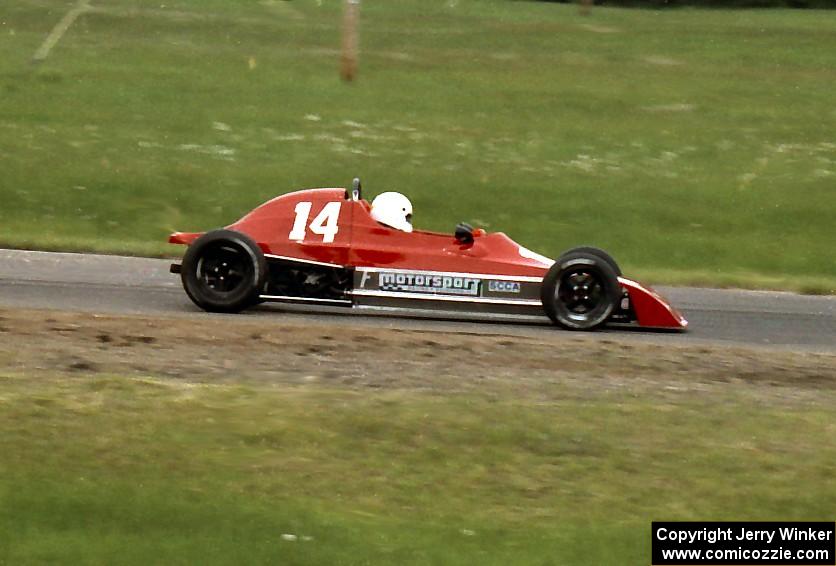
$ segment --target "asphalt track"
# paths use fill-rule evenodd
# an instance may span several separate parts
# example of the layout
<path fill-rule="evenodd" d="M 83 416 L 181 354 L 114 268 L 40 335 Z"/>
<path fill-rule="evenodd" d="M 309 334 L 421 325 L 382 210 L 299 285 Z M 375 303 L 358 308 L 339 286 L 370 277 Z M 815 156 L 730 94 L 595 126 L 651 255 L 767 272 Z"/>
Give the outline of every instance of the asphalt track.
<path fill-rule="evenodd" d="M 349 333 L 352 326 L 367 325 L 378 327 L 511 335 L 545 335 L 557 331 L 545 318 L 514 319 L 480 316 L 463 320 L 461 315 L 446 318 L 426 312 L 319 309 L 264 305 L 240 315 L 221 315 L 202 312 L 190 302 L 183 291 L 178 277 L 168 272 L 169 260 L 98 255 L 0 250 L 0 308 L 55 309 L 113 314 L 132 314 L 194 317 L 206 324 L 231 322 L 245 316 L 250 322 L 262 318 L 267 325 L 282 322 L 344 326 Z M 667 287 L 656 287 L 689 319 L 689 331 L 684 333 L 668 333 L 615 329 L 598 332 L 595 336 L 673 344 L 724 343 L 807 351 L 836 352 L 836 297 L 795 295 L 790 293 Z"/>

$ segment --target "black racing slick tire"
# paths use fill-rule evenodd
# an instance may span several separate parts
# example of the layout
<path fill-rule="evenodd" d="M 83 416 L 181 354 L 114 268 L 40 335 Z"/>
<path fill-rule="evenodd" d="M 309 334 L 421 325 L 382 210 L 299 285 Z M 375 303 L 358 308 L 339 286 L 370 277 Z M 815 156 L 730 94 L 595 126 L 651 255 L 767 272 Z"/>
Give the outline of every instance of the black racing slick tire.
<path fill-rule="evenodd" d="M 596 254 L 572 251 L 561 256 L 550 269 L 545 278 L 541 290 L 541 300 L 545 312 L 554 323 L 569 330 L 593 330 L 605 324 L 620 300 L 621 290 L 616 273 L 608 262 Z"/>
<path fill-rule="evenodd" d="M 583 253 L 593 255 L 599 258 L 610 266 L 616 275 L 617 276 L 622 276 L 622 272 L 619 266 L 613 257 L 605 251 L 599 248 L 591 246 L 580 246 L 564 251 L 559 257 L 561 258 L 569 254 L 576 253 Z"/>
<path fill-rule="evenodd" d="M 239 232 L 224 229 L 207 232 L 192 243 L 187 250 L 182 262 L 181 275 L 182 283 L 187 294 L 195 304 L 206 311 L 233 313 L 238 312 L 256 304 L 267 277 L 267 264 L 262 252 L 255 242 L 247 236 Z"/>

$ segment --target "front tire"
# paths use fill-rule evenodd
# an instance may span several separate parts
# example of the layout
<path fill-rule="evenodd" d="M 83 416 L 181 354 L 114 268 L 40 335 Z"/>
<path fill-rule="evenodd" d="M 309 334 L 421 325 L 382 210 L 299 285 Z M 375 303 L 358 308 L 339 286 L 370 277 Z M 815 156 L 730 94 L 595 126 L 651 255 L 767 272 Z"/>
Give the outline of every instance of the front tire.
<path fill-rule="evenodd" d="M 589 246 L 580 246 L 564 251 L 559 257 L 561 258 L 571 253 L 583 253 L 596 256 L 609 265 L 617 276 L 622 276 L 622 272 L 619 266 L 613 257 L 604 250 L 597 247 Z"/>
<path fill-rule="evenodd" d="M 572 330 L 593 330 L 604 324 L 613 312 L 621 296 L 621 291 L 617 276 L 610 263 L 597 254 L 580 251 L 570 251 L 559 258 L 551 268 L 544 279 L 541 291 L 541 299 L 545 312 L 554 323 L 564 328 Z"/>
<path fill-rule="evenodd" d="M 267 275 L 267 265 L 263 254 L 255 242 L 244 234 L 230 230 L 214 230 L 203 235 L 190 245 L 183 259 L 181 273 L 181 278 L 185 291 L 196 305 L 207 311 L 232 313 L 240 311 L 257 303 Z"/>

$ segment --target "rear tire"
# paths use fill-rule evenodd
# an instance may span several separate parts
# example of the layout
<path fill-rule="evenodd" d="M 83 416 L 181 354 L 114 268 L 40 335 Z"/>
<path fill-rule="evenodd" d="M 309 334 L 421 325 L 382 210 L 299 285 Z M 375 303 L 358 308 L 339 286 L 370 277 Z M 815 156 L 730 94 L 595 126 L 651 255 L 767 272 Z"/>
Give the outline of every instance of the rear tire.
<path fill-rule="evenodd" d="M 544 279 L 541 291 L 541 299 L 545 312 L 554 323 L 564 328 L 572 330 L 593 330 L 604 324 L 612 313 L 621 297 L 621 289 L 615 272 L 608 261 L 593 252 L 570 251 L 559 258 L 551 268 Z"/>
<path fill-rule="evenodd" d="M 185 291 L 196 305 L 210 312 L 239 312 L 257 303 L 267 275 L 266 261 L 260 249 L 254 241 L 244 234 L 230 230 L 214 230 L 203 235 L 190 245 L 183 259 L 181 273 L 181 278 Z"/>

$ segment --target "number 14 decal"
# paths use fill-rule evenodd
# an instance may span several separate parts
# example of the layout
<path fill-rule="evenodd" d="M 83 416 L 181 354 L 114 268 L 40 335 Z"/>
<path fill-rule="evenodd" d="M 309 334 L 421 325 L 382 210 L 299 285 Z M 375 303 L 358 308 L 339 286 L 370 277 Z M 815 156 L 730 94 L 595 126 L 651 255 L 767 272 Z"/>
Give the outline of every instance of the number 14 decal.
<path fill-rule="evenodd" d="M 322 243 L 332 243 L 339 230 L 338 225 L 338 219 L 342 202 L 336 201 L 327 203 L 319 213 L 308 226 L 308 219 L 310 215 L 312 206 L 311 202 L 298 202 L 294 210 L 296 215 L 292 229 L 289 234 L 288 239 L 300 242 L 304 240 L 306 236 L 306 225 L 313 234 L 323 235 Z"/>

